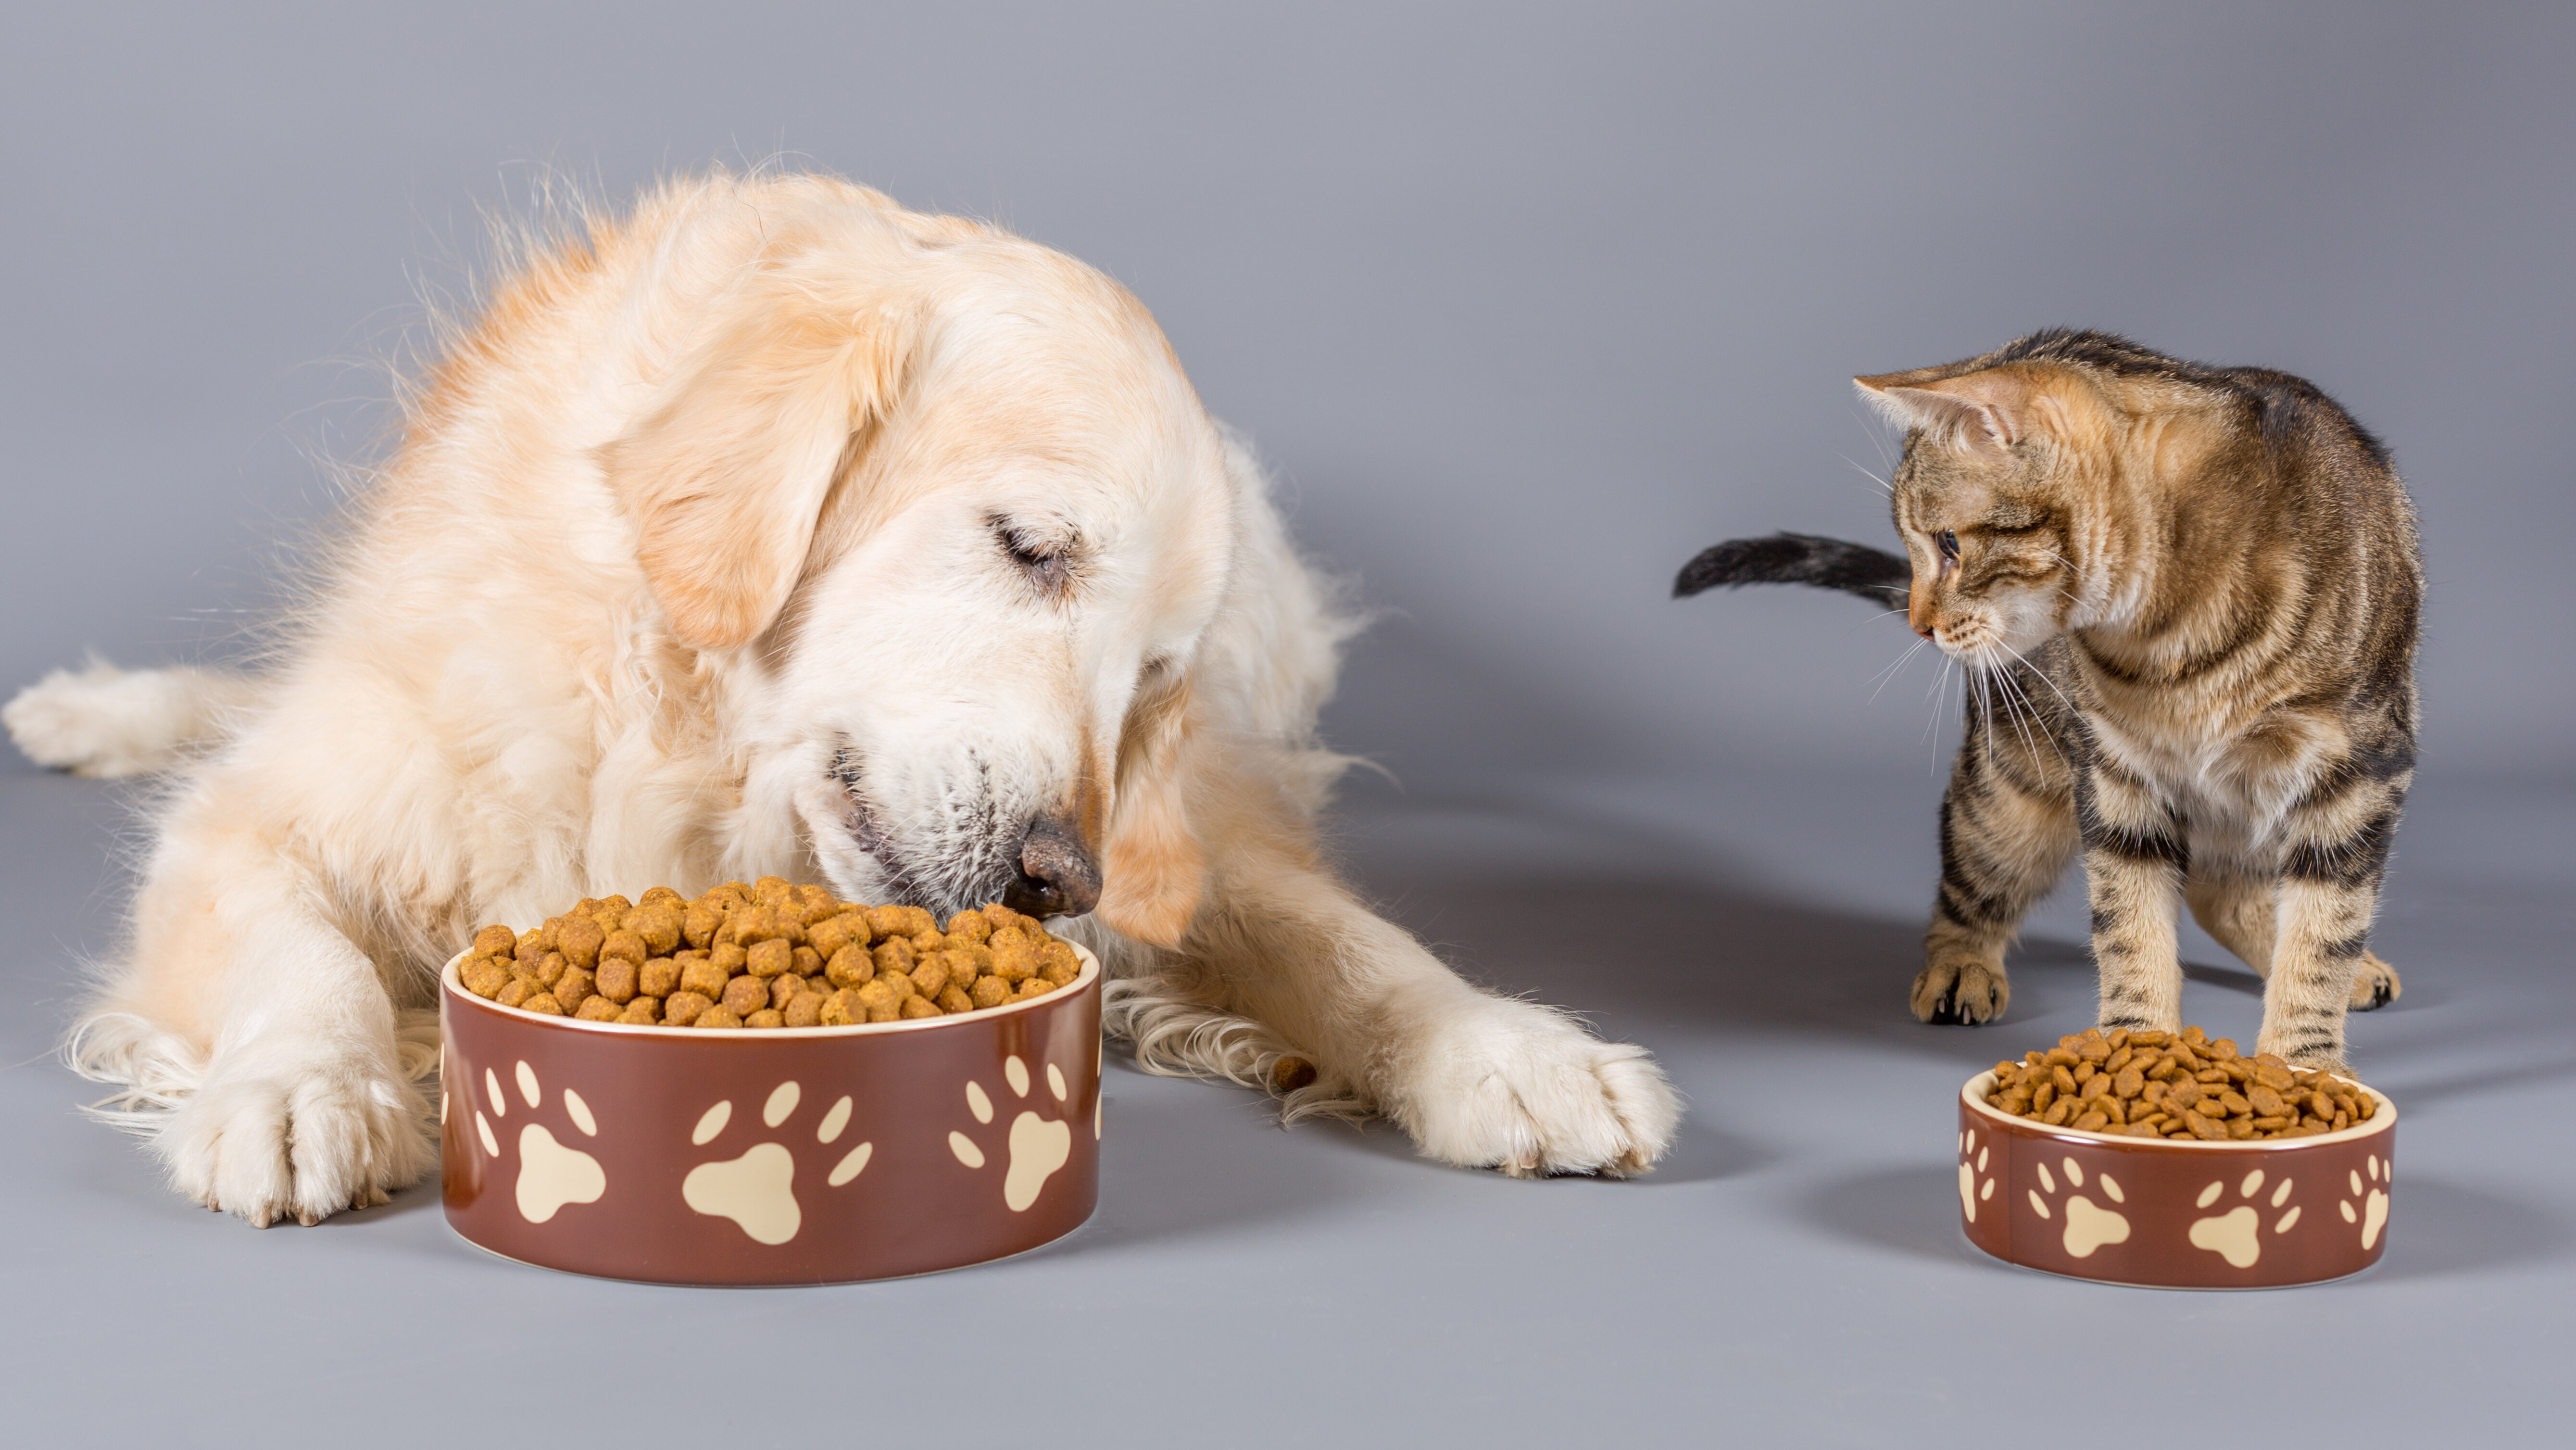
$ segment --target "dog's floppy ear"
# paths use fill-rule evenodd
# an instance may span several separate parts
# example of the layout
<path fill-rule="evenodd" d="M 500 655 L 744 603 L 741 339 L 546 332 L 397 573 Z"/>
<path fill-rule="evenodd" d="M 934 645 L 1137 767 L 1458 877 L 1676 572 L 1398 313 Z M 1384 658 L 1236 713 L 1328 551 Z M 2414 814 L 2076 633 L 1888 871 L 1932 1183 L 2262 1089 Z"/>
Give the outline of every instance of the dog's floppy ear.
<path fill-rule="evenodd" d="M 638 529 L 638 558 L 652 590 L 681 642 L 704 650 L 736 647 L 756 637 L 775 619 L 802 569 L 823 503 L 855 435 L 883 413 L 898 393 L 914 327 L 905 312 L 875 304 L 830 313 L 792 275 L 774 274 L 751 280 L 728 306 L 729 321 L 687 360 L 642 419 L 600 453 L 609 484 Z"/>
<path fill-rule="evenodd" d="M 1104 849 L 1104 888 L 1096 910 L 1109 926 L 1132 939 L 1167 948 L 1177 947 L 1187 932 L 1205 888 L 1206 863 L 1189 811 L 1191 745 L 1195 734 L 1190 683 L 1184 674 L 1150 687 L 1132 706 L 1122 731 L 1115 789 Z"/>

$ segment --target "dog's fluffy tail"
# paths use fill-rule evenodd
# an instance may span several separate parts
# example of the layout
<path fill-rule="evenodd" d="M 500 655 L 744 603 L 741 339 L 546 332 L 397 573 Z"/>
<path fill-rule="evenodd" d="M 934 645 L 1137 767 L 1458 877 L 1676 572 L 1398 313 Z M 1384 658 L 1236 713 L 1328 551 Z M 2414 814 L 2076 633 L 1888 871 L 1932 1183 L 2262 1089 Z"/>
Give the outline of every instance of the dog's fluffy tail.
<path fill-rule="evenodd" d="M 1911 566 L 1907 559 L 1862 545 L 1822 537 L 1783 532 L 1770 537 L 1729 540 L 1705 549 L 1682 569 L 1674 584 L 1674 598 L 1689 597 L 1713 587 L 1764 583 L 1794 583 L 1844 591 L 1884 605 L 1901 601 L 1910 588 Z"/>
<path fill-rule="evenodd" d="M 0 722 L 21 751 L 38 764 L 82 775 L 112 778 L 148 774 L 174 767 L 223 737 L 236 713 L 253 702 L 258 688 L 248 676 L 194 668 L 125 671 L 95 658 L 83 670 L 57 670 L 22 690 L 0 712 Z"/>

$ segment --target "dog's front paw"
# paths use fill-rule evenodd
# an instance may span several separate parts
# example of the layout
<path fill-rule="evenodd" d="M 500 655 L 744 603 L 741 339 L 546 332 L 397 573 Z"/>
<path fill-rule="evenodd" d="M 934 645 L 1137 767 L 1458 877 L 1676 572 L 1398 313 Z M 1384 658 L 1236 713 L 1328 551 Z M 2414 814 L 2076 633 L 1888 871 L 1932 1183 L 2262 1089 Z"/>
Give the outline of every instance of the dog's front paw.
<path fill-rule="evenodd" d="M 1670 1146 L 1680 1115 L 1679 1097 L 1642 1047 L 1597 1040 L 1557 1013 L 1525 1003 L 1484 998 L 1471 1009 L 1453 1009 L 1431 1016 L 1420 1037 L 1403 1055 L 1386 1107 L 1426 1156 L 1462 1166 L 1496 1168 L 1513 1176 L 1597 1173 L 1623 1177 L 1648 1171 Z"/>
<path fill-rule="evenodd" d="M 25 688 L 0 709 L 0 723 L 24 755 L 37 764 L 86 776 L 113 778 L 146 774 L 170 765 L 180 745 L 197 726 L 199 706 L 182 671 L 123 671 L 100 661 L 81 671 L 57 670 Z"/>
<path fill-rule="evenodd" d="M 426 1133 L 427 1106 L 413 1085 L 370 1064 L 332 1063 L 293 1074 L 219 1076 L 187 1099 L 161 1128 L 155 1144 L 179 1192 L 214 1209 L 233 1213 L 261 1228 L 285 1216 L 309 1226 L 344 1208 L 363 1208 L 386 1202 L 390 1192 L 419 1181 L 435 1165 L 435 1150 Z"/>

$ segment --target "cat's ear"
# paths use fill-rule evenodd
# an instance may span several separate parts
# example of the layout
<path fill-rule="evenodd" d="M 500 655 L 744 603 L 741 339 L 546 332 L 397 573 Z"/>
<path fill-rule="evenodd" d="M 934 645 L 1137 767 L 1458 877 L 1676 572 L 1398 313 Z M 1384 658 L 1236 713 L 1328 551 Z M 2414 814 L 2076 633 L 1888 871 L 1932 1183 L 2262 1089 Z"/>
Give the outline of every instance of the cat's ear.
<path fill-rule="evenodd" d="M 2010 368 L 1994 368 L 1947 378 L 1917 372 L 1858 377 L 1853 380 L 1866 398 L 1902 426 L 1919 429 L 1966 452 L 2007 453 L 2028 429 L 2036 396 L 2035 380 Z"/>

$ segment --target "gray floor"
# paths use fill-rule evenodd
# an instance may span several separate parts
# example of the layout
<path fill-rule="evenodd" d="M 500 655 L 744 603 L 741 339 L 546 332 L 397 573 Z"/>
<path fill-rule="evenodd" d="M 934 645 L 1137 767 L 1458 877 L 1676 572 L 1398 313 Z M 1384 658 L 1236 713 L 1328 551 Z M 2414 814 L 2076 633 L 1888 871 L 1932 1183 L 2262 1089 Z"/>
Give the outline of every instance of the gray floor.
<path fill-rule="evenodd" d="M 2011 1021 L 1984 1033 L 1914 1026 L 1900 1004 L 1930 871 L 1928 776 L 1563 782 L 1512 802 L 1408 799 L 1361 779 L 1340 822 L 1353 872 L 1401 918 L 1496 984 L 1574 1005 L 1659 1052 L 1694 1106 L 1680 1148 L 1646 1181 L 1521 1183 L 1421 1164 L 1391 1132 L 1273 1127 L 1246 1093 L 1111 1070 L 1102 1209 L 1073 1238 L 1021 1260 L 920 1280 L 827 1290 L 691 1292 L 563 1277 L 483 1257 L 447 1232 L 431 1189 L 313 1228 L 254 1231 L 162 1192 L 140 1152 L 73 1113 L 83 1089 L 48 1057 L 81 952 L 106 944 L 119 891 L 120 791 L 17 767 L 0 778 L 0 905 L 17 932 L 0 1088 L 17 1160 L 0 1199 L 0 1383 L 13 1444 L 444 1444 L 463 1425 L 494 1443 L 789 1444 L 819 1433 L 934 1445 L 1987 1444 L 2017 1428 L 2096 1423 L 2108 1390 L 2134 1405 L 2140 1382 L 2185 1390 L 2196 1427 L 2324 1444 L 2541 1443 L 2562 1402 L 2568 1304 L 2576 1297 L 2576 1066 L 2564 945 L 2576 895 L 2576 791 L 2518 783 L 2428 780 L 2409 821 L 2378 947 L 2407 974 L 2404 1001 L 2355 1025 L 2360 1063 L 2408 1114 L 2388 1258 L 2354 1281 L 2244 1296 L 2145 1292 L 2059 1281 L 1983 1260 L 1956 1231 L 1949 1142 L 1954 1086 L 1979 1063 L 2081 1024 L 2091 1000 L 2071 903 L 2052 905 L 2019 962 Z M 2195 967 L 2188 1015 L 2250 1033 L 2257 1006 L 2250 976 Z"/>

